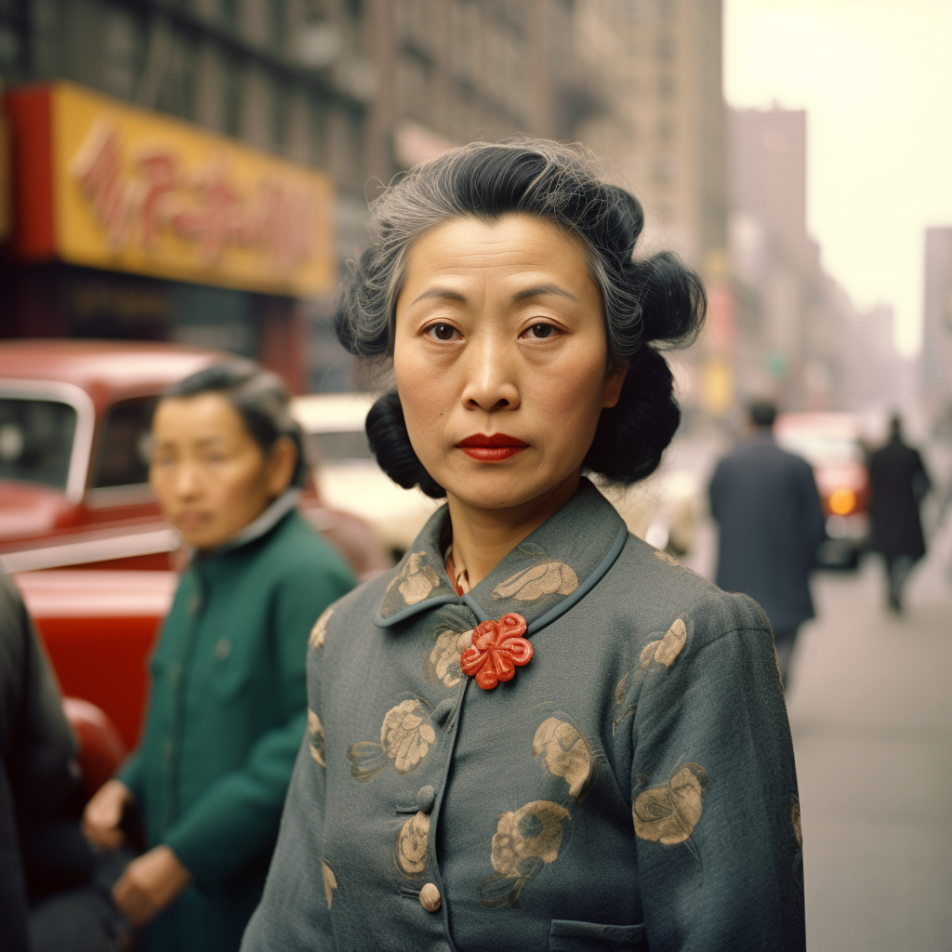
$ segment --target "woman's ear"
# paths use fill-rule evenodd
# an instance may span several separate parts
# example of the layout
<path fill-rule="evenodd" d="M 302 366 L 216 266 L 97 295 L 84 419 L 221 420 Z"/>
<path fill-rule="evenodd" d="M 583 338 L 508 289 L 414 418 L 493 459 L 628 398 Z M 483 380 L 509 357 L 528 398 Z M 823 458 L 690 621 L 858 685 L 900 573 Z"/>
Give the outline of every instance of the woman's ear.
<path fill-rule="evenodd" d="M 297 463 L 297 449 L 295 444 L 288 436 L 282 436 L 276 441 L 271 450 L 266 465 L 266 476 L 268 493 L 272 498 L 276 498 L 283 494 L 288 488 L 294 475 Z"/>
<path fill-rule="evenodd" d="M 609 366 L 604 385 L 602 408 L 614 407 L 619 402 L 621 390 L 629 367 L 629 361 L 612 360 Z"/>

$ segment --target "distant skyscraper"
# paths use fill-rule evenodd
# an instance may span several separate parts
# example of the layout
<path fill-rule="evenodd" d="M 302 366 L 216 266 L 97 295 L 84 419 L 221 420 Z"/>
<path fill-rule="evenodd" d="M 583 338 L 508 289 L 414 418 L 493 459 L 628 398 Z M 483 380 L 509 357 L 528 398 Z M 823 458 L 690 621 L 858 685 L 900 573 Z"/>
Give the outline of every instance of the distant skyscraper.
<path fill-rule="evenodd" d="M 925 242 L 924 328 L 922 356 L 922 386 L 930 410 L 937 415 L 948 416 L 952 424 L 952 227 L 934 227 L 926 229 Z"/>
<path fill-rule="evenodd" d="M 607 176 L 631 188 L 643 203 L 646 214 L 646 236 L 651 243 L 678 251 L 691 265 L 706 272 L 721 269 L 726 253 L 727 201 L 726 160 L 726 111 L 722 95 L 721 0 L 574 0 L 573 33 L 578 71 L 576 85 L 579 109 L 573 135 L 603 159 Z"/>
<path fill-rule="evenodd" d="M 731 112 L 729 137 L 731 158 L 729 178 L 732 210 L 756 217 L 776 241 L 782 242 L 788 254 L 801 255 L 808 242 L 806 219 L 806 130 L 807 120 L 805 111 L 774 108 L 769 110 L 735 110 Z"/>

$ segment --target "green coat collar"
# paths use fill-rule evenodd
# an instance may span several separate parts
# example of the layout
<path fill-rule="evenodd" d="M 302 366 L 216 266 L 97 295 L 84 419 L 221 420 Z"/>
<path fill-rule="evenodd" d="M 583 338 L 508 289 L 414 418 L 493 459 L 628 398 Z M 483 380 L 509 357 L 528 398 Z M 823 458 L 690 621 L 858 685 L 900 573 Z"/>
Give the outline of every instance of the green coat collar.
<path fill-rule="evenodd" d="M 603 577 L 619 555 L 627 538 L 627 526 L 612 506 L 587 479 L 574 497 L 507 555 L 484 580 L 463 596 L 456 595 L 445 570 L 440 544 L 449 519 L 447 506 L 442 507 L 431 517 L 398 566 L 375 612 L 374 623 L 386 629 L 441 604 L 467 605 L 481 621 L 499 618 L 512 611 L 526 618 L 528 636 L 546 626 L 581 600 Z"/>

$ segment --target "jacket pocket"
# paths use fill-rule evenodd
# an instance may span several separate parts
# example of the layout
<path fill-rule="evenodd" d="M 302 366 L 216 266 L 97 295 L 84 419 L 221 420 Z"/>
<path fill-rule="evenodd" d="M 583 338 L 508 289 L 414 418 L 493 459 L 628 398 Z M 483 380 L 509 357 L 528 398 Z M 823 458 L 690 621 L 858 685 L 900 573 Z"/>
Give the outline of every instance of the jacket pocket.
<path fill-rule="evenodd" d="M 549 935 L 549 952 L 648 952 L 648 947 L 644 924 L 632 925 L 610 925 L 568 920 L 552 920 Z"/>

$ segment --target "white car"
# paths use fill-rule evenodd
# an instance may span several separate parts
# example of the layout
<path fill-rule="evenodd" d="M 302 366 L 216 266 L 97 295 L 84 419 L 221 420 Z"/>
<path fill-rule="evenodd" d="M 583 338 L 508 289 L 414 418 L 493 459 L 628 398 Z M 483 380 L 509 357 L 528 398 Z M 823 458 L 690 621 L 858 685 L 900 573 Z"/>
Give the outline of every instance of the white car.
<path fill-rule="evenodd" d="M 384 546 L 397 558 L 405 552 L 441 501 L 430 499 L 418 489 L 406 490 L 397 485 L 379 467 L 369 447 L 365 431 L 366 415 L 378 395 L 367 393 L 304 394 L 291 400 L 291 412 L 301 425 L 316 458 L 314 476 L 319 497 L 324 505 L 360 516 L 372 526 Z"/>

